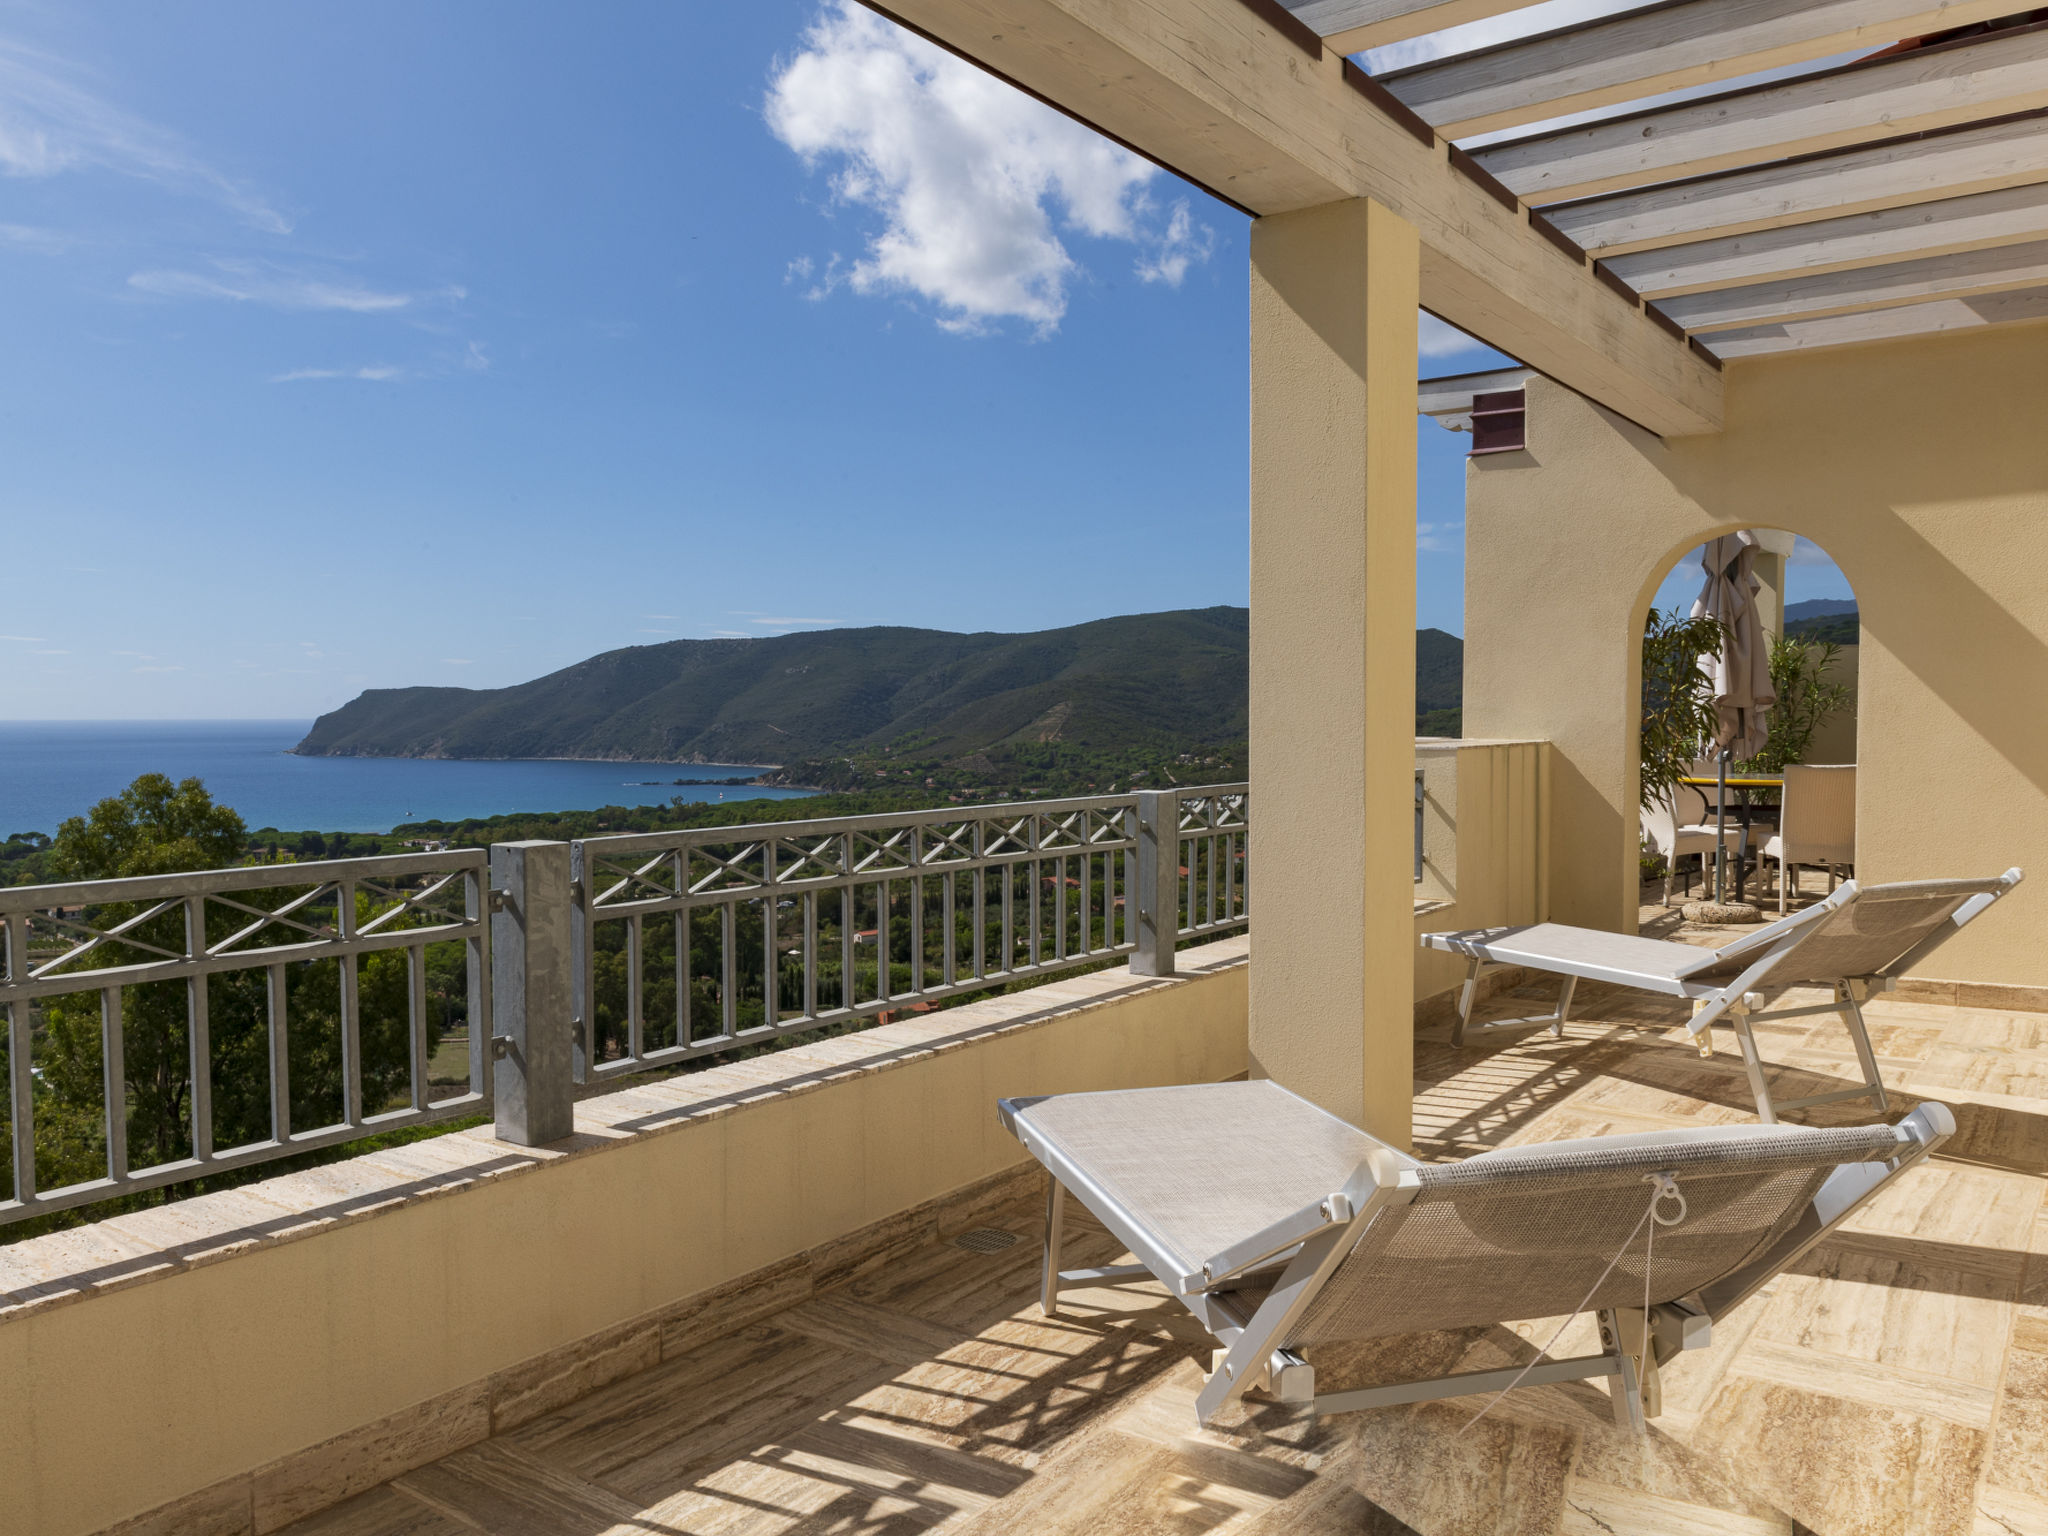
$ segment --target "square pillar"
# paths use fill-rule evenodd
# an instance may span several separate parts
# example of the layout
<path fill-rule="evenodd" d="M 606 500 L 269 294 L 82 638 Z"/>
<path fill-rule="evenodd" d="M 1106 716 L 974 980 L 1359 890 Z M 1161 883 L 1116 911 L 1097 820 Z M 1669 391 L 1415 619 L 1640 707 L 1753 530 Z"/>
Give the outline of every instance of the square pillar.
<path fill-rule="evenodd" d="M 1259 871 L 1250 980 L 1250 1067 L 1390 1143 L 1406 1148 L 1411 1134 L 1413 1034 L 1413 798 L 1418 236 L 1413 226 L 1367 199 L 1260 218 L 1251 233 L 1250 660 L 1251 868 Z"/>

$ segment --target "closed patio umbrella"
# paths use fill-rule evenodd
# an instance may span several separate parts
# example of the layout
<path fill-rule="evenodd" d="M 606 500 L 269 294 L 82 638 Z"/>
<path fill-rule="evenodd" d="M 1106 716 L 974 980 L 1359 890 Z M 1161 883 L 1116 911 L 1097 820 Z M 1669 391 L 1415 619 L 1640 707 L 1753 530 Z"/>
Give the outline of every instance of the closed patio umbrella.
<path fill-rule="evenodd" d="M 1717 718 L 1714 737 L 1721 777 L 1717 814 L 1717 835 L 1725 838 L 1726 778 L 1728 760 L 1756 757 L 1768 740 L 1768 711 L 1777 702 L 1769 670 L 1769 648 L 1755 599 L 1762 586 L 1752 571 L 1758 540 L 1746 531 L 1708 541 L 1701 554 L 1705 580 L 1691 615 L 1718 619 L 1726 634 L 1720 652 L 1701 656 L 1700 667 L 1711 681 Z M 1717 868 L 1716 900 L 1725 896 L 1723 872 Z"/>

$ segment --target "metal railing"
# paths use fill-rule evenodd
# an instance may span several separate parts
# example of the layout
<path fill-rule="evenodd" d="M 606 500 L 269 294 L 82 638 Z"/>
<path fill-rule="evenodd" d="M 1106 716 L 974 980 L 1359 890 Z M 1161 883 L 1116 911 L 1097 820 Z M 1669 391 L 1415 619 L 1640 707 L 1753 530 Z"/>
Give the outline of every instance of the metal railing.
<path fill-rule="evenodd" d="M 1248 890 L 1245 882 L 1249 803 L 1248 784 L 1232 784 L 1163 793 L 1175 801 L 1180 889 L 1177 935 L 1194 936 L 1242 927 L 1248 923 Z"/>
<path fill-rule="evenodd" d="M 0 1201 L 1 1223 L 376 1134 L 490 1110 L 488 904 L 483 851 L 461 851 L 0 889 L 0 997 L 6 1020 L 4 1135 L 10 1149 L 12 1197 Z M 467 1069 L 460 1084 L 431 1082 L 430 1056 L 439 1028 L 459 1013 L 468 1027 Z M 58 1089 L 88 1090 L 99 1078 L 99 1112 L 85 1116 Z M 55 1134 L 38 1141 L 37 1119 L 47 1117 Z"/>
<path fill-rule="evenodd" d="M 570 845 L 577 935 L 579 1081 L 636 1071 L 1133 953 L 1138 946 L 1130 905 L 1140 844 L 1135 794 L 585 839 Z"/>
<path fill-rule="evenodd" d="M 1418 766 L 1414 771 L 1413 836 L 1413 883 L 1422 884 L 1425 872 L 1425 818 L 1426 796 L 1424 771 Z"/>
<path fill-rule="evenodd" d="M 1045 801 L 692 830 L 0 890 L 0 1016 L 5 1018 L 0 1135 L 13 1175 L 0 1224 L 412 1126 L 489 1111 L 500 1139 L 537 1146 L 571 1134 L 576 1086 L 1127 957 L 1137 975 L 1172 976 L 1177 945 L 1248 923 L 1246 784 Z"/>

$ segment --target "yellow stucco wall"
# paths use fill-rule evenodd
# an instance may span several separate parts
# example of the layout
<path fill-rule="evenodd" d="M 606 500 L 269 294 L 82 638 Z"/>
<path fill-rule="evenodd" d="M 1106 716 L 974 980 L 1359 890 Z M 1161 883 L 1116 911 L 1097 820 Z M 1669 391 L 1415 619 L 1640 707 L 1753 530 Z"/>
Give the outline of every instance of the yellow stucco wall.
<path fill-rule="evenodd" d="M 1246 1070 L 1246 967 L 1236 966 L 1104 996 L 1110 975 L 1043 988 L 1093 1000 L 1043 1020 L 994 1029 L 972 1043 L 849 1075 L 793 1096 L 769 1097 L 777 1064 L 815 1073 L 862 1036 L 733 1066 L 756 1103 L 396 1207 L 295 1240 L 258 1244 L 237 1255 L 13 1318 L 0 1316 L 0 1524 L 7 1536 L 80 1536 L 354 1429 L 966 1185 L 1024 1159 L 995 1116 L 998 1097 L 1225 1079 Z M 75 1233 L 40 1239 L 56 1262 Z M 936 1018 L 968 1024 L 978 1004 Z"/>
<path fill-rule="evenodd" d="M 1681 554 L 1708 538 L 1746 526 L 1781 528 L 1812 538 L 1840 564 L 1861 604 L 1858 876 L 1867 882 L 2031 868 L 2037 879 L 1932 958 L 1932 975 L 2013 986 L 2048 983 L 2048 577 L 2048 324 L 2032 325 L 1732 363 L 1727 372 L 1727 430 L 1711 437 L 1660 440 L 1541 377 L 1529 383 L 1528 451 L 1474 460 L 1468 473 L 1465 720 L 1470 736 L 1541 736 L 1553 741 L 1552 918 L 1629 932 L 1636 921 L 1637 638 L 1656 582 Z"/>

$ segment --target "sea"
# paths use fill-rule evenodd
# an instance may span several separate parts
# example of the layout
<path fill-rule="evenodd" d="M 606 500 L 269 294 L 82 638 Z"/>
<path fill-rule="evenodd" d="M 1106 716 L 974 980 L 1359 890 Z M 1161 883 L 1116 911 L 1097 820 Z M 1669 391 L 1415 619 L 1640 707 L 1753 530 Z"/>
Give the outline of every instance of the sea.
<path fill-rule="evenodd" d="M 554 760 L 429 760 L 392 758 L 293 756 L 289 750 L 307 734 L 310 719 L 152 722 L 0 722 L 0 838 L 19 832 L 55 833 L 59 824 L 149 772 L 201 779 L 215 800 L 235 808 L 250 829 L 385 832 L 404 822 L 665 803 L 799 797 L 806 791 L 673 782 L 676 778 L 739 781 L 760 773 L 758 766 Z"/>

